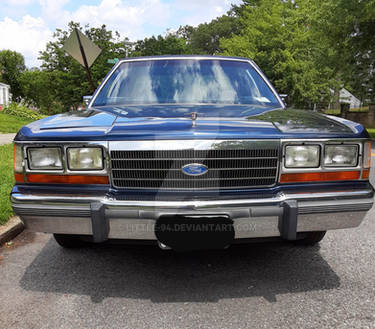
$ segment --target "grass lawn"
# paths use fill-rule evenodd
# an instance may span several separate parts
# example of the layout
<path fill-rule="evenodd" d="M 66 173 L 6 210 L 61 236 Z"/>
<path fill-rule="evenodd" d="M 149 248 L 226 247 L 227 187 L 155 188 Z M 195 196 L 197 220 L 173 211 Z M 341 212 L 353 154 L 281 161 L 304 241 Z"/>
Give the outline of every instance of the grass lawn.
<path fill-rule="evenodd" d="M 375 138 L 375 128 L 368 128 L 366 129 L 369 134 L 371 138 Z"/>
<path fill-rule="evenodd" d="M 5 224 L 13 213 L 9 199 L 9 195 L 14 183 L 13 168 L 13 147 L 12 143 L 7 145 L 1 145 L 0 148 L 0 201 L 0 225 Z"/>
<path fill-rule="evenodd" d="M 17 133 L 20 128 L 25 125 L 33 121 L 35 120 L 29 120 L 21 119 L 15 116 L 8 115 L 0 112 L 0 133 Z"/>
<path fill-rule="evenodd" d="M 367 106 L 359 108 L 352 108 L 348 111 L 351 112 L 367 112 L 369 111 L 369 107 Z M 340 114 L 340 110 L 338 109 L 328 109 L 330 110 L 325 110 L 324 113 L 330 115 L 338 115 Z"/>

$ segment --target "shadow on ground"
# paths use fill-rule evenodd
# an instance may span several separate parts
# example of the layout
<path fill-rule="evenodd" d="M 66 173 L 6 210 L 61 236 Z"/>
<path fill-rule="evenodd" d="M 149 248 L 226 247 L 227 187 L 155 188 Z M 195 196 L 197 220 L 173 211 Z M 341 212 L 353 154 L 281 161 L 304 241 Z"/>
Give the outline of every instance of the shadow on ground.
<path fill-rule="evenodd" d="M 178 302 L 216 302 L 222 299 L 261 296 L 274 303 L 278 294 L 283 294 L 337 288 L 340 284 L 339 278 L 319 253 L 319 247 L 296 247 L 283 243 L 268 243 L 233 246 L 227 250 L 186 253 L 176 253 L 169 251 L 163 251 L 153 246 L 104 246 L 100 248 L 89 248 L 78 250 L 64 250 L 51 238 L 27 269 L 22 278 L 20 284 L 23 289 L 33 291 L 83 295 L 89 295 L 93 302 L 99 302 L 108 297 L 114 297 L 140 299 L 148 299 L 155 303 Z"/>

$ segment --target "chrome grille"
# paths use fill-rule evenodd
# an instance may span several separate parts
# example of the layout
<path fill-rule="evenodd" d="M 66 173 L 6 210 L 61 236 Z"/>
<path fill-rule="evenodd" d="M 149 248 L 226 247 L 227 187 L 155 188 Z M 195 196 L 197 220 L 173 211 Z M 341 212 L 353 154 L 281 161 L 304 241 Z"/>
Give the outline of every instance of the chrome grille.
<path fill-rule="evenodd" d="M 275 184 L 277 175 L 278 167 L 279 149 L 277 145 L 272 148 L 262 149 L 221 149 L 199 150 L 193 149 L 171 150 L 111 150 L 111 165 L 113 185 L 118 188 L 141 189 L 175 189 L 179 190 L 232 189 L 255 187 L 271 186 Z M 187 176 L 182 171 L 183 166 L 191 163 L 205 164 L 208 168 L 208 172 L 201 176 Z"/>

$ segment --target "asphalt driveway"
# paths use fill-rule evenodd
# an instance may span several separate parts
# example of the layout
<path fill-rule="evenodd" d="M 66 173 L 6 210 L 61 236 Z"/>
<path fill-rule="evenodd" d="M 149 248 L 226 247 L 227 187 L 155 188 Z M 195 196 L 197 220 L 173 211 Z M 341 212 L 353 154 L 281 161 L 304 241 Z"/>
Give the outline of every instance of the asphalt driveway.
<path fill-rule="evenodd" d="M 64 250 L 57 245 L 50 235 L 38 233 L 24 232 L 9 246 L 0 249 L 0 328 L 251 328 L 287 328 L 356 327 L 375 328 L 375 210 L 372 209 L 360 227 L 356 229 L 329 231 L 319 247 L 294 247 L 286 243 L 256 244 L 232 247 L 226 251 L 181 253 L 160 250 L 156 247 L 124 246 L 111 246 L 79 250 Z"/>

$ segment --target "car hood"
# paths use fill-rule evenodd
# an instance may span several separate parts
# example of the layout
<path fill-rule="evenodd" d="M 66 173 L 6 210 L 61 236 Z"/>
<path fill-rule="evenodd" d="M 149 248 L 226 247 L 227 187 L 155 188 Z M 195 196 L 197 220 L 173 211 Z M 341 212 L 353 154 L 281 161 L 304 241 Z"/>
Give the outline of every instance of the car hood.
<path fill-rule="evenodd" d="M 175 105 L 156 106 L 123 106 L 94 108 L 86 111 L 65 113 L 46 118 L 33 123 L 22 128 L 15 140 L 35 139 L 72 140 L 99 140 L 180 139 L 202 139 L 261 138 L 294 138 L 307 137 L 311 138 L 358 137 L 368 137 L 363 127 L 350 121 L 309 111 L 276 109 L 263 106 L 254 106 L 236 105 L 232 106 L 202 105 L 179 106 Z M 195 113 L 196 119 L 192 119 L 192 113 Z"/>

